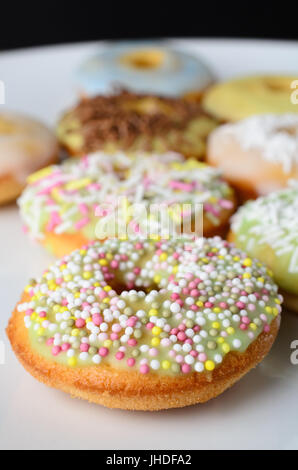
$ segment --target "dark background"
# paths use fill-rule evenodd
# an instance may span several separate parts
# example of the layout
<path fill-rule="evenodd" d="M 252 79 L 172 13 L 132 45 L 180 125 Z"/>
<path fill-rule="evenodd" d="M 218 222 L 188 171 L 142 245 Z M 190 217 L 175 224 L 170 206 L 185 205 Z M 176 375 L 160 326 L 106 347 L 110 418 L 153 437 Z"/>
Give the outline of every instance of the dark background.
<path fill-rule="evenodd" d="M 257 2 L 250 1 L 233 3 L 226 0 L 218 2 L 207 0 L 201 1 L 167 2 L 163 0 L 157 2 L 140 0 L 136 4 L 130 1 L 122 2 L 116 0 L 72 1 L 42 0 L 38 2 L 2 0 L 0 8 L 1 25 L 0 34 L 0 50 L 46 44 L 105 39 L 176 37 L 220 37 L 298 39 L 298 5 L 293 2 Z"/>

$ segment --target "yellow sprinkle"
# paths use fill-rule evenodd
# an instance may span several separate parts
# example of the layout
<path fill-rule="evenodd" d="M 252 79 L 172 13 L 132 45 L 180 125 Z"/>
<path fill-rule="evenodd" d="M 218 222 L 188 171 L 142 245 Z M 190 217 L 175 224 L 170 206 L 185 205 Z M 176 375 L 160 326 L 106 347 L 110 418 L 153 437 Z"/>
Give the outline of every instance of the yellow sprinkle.
<path fill-rule="evenodd" d="M 59 308 L 61 309 L 59 310 L 61 314 L 62 313 L 63 313 L 67 311 L 68 310 L 67 307 L 63 306 Z"/>
<path fill-rule="evenodd" d="M 94 285 L 94 287 L 100 287 L 100 283 L 99 282 L 95 282 Z"/>
<path fill-rule="evenodd" d="M 106 292 L 108 292 L 112 290 L 112 287 L 110 286 L 105 286 L 103 290 Z"/>
<path fill-rule="evenodd" d="M 166 370 L 168 370 L 169 369 L 171 365 L 170 361 L 166 360 L 163 360 L 161 364 L 163 369 Z"/>
<path fill-rule="evenodd" d="M 209 360 L 207 362 L 206 360 L 205 366 L 206 370 L 210 371 L 214 370 L 215 366 L 215 363 L 213 361 Z"/>
<path fill-rule="evenodd" d="M 262 277 L 260 277 L 256 279 L 258 280 L 258 281 L 262 283 L 264 283 L 264 278 Z"/>
<path fill-rule="evenodd" d="M 89 280 L 92 276 L 91 272 L 84 272 L 83 274 L 83 278 L 87 280 Z"/>
<path fill-rule="evenodd" d="M 43 328 L 39 328 L 37 331 L 37 335 L 39 336 L 43 336 L 45 332 L 45 329 Z"/>
<path fill-rule="evenodd" d="M 234 261 L 239 261 L 240 259 L 240 257 L 238 256 L 236 256 L 234 257 L 233 258 Z"/>
<path fill-rule="evenodd" d="M 74 357 L 72 357 L 68 359 L 68 365 L 72 367 L 76 366 L 77 362 L 77 359 Z"/>
<path fill-rule="evenodd" d="M 48 167 L 34 173 L 27 178 L 27 182 L 28 184 L 32 184 L 40 180 L 41 179 L 46 177 L 50 175 L 53 171 L 53 167 Z"/>
<path fill-rule="evenodd" d="M 274 299 L 275 303 L 277 303 L 279 306 L 281 303 L 281 301 L 277 298 Z"/>
<path fill-rule="evenodd" d="M 71 335 L 75 337 L 79 336 L 80 333 L 79 329 L 73 329 Z"/>
<path fill-rule="evenodd" d="M 90 317 L 85 320 L 87 324 L 88 323 L 92 321 L 92 318 Z"/>
<path fill-rule="evenodd" d="M 105 340 L 103 344 L 104 344 L 104 347 L 109 348 L 111 347 L 113 343 L 112 342 L 111 340 Z"/>
<path fill-rule="evenodd" d="M 65 188 L 70 191 L 74 190 L 78 190 L 83 188 L 89 185 L 93 181 L 89 178 L 84 178 L 76 181 L 72 181 L 67 184 L 66 184 Z"/>
<path fill-rule="evenodd" d="M 243 265 L 247 267 L 251 267 L 252 265 L 252 260 L 249 258 L 245 258 L 243 261 Z"/>
<path fill-rule="evenodd" d="M 160 342 L 160 339 L 158 337 L 154 337 L 153 339 L 152 337 L 151 343 L 153 347 L 155 347 L 159 346 Z"/>
<path fill-rule="evenodd" d="M 68 267 L 66 266 L 68 265 L 64 264 L 60 266 L 60 271 L 62 271 L 66 269 Z"/>
<path fill-rule="evenodd" d="M 107 297 L 103 299 L 103 303 L 110 303 L 110 299 L 111 298 Z"/>
<path fill-rule="evenodd" d="M 218 307 L 216 307 L 213 309 L 214 313 L 220 313 L 221 311 L 222 310 Z"/>
<path fill-rule="evenodd" d="M 224 338 L 223 337 L 219 337 L 217 340 L 218 344 L 220 344 L 224 343 Z"/>
<path fill-rule="evenodd" d="M 53 308 L 54 313 L 58 313 L 60 310 L 60 306 L 59 305 L 55 305 Z"/>
<path fill-rule="evenodd" d="M 271 277 L 273 277 L 273 271 L 272 270 L 268 268 L 267 270 L 267 274 Z"/>
<path fill-rule="evenodd" d="M 272 308 L 270 306 L 266 306 L 265 309 L 266 313 L 271 314 L 272 314 Z"/>
<path fill-rule="evenodd" d="M 108 265 L 108 261 L 105 259 L 101 259 L 99 262 L 100 265 L 103 266 L 107 266 Z"/>
<path fill-rule="evenodd" d="M 218 329 L 220 328 L 220 323 L 218 322 L 213 322 L 212 325 L 213 328 Z"/>
<path fill-rule="evenodd" d="M 112 253 L 108 253 L 107 252 L 106 257 L 108 260 L 112 260 L 113 258 L 113 254 Z"/>
<path fill-rule="evenodd" d="M 228 334 L 234 334 L 235 333 L 235 329 L 232 327 L 228 327 L 226 331 L 227 331 Z"/>
<path fill-rule="evenodd" d="M 162 261 L 166 261 L 168 257 L 169 256 L 165 253 L 162 253 L 160 256 L 160 260 Z"/>
<path fill-rule="evenodd" d="M 64 277 L 65 282 L 69 282 L 72 281 L 73 277 L 73 276 L 69 274 Z"/>
<path fill-rule="evenodd" d="M 78 293 L 75 293 L 74 297 L 77 298 L 81 297 L 80 296 L 80 293 L 76 292 Z"/>
<path fill-rule="evenodd" d="M 279 312 L 277 308 L 275 307 L 273 307 L 272 310 L 273 315 L 276 316 L 280 313 Z"/>
<path fill-rule="evenodd" d="M 249 273 L 244 273 L 243 276 L 243 278 L 247 278 L 247 279 L 251 278 L 251 274 Z"/>
<path fill-rule="evenodd" d="M 254 323 L 250 323 L 249 328 L 250 326 L 250 330 L 251 329 L 254 331 L 258 330 L 257 329 L 257 325 Z"/>
<path fill-rule="evenodd" d="M 175 274 L 178 272 L 178 265 L 174 266 L 172 271 L 174 275 Z"/>
<path fill-rule="evenodd" d="M 223 343 L 222 345 L 222 349 L 224 353 L 229 353 L 230 351 L 230 347 L 228 343 Z"/>
<path fill-rule="evenodd" d="M 155 316 L 159 313 L 158 312 L 157 310 L 152 308 L 152 309 L 149 310 L 148 315 L 151 316 Z"/>
<path fill-rule="evenodd" d="M 37 313 L 35 312 L 33 312 L 31 316 L 32 321 L 33 320 L 36 320 L 37 318 Z"/>
<path fill-rule="evenodd" d="M 201 301 L 197 301 L 196 304 L 198 307 L 203 307 L 204 305 L 205 304 Z"/>
<path fill-rule="evenodd" d="M 154 277 L 154 281 L 155 283 L 159 283 L 161 280 L 161 276 L 157 275 L 155 276 Z"/>
<path fill-rule="evenodd" d="M 80 250 L 80 254 L 83 256 L 84 255 L 86 255 L 87 251 L 85 250 Z"/>
<path fill-rule="evenodd" d="M 159 327 L 156 326 L 152 328 L 152 334 L 156 336 L 160 335 L 162 331 L 163 330 Z"/>

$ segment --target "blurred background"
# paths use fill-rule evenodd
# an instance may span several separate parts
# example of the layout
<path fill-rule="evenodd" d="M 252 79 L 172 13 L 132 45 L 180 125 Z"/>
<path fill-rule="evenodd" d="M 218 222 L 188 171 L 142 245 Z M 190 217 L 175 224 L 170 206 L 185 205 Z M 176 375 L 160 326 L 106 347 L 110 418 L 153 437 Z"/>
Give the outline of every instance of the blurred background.
<path fill-rule="evenodd" d="M 1 9 L 1 33 L 0 50 L 40 45 L 104 39 L 176 37 L 221 37 L 293 39 L 298 39 L 297 17 L 298 9 L 297 4 L 284 2 L 280 4 L 271 2 L 235 2 L 235 6 L 232 2 L 183 2 L 167 4 L 163 2 L 140 2 L 131 7 L 132 2 L 119 2 L 97 3 L 89 1 L 79 2 L 74 1 L 70 2 L 53 0 L 41 2 L 2 2 Z"/>

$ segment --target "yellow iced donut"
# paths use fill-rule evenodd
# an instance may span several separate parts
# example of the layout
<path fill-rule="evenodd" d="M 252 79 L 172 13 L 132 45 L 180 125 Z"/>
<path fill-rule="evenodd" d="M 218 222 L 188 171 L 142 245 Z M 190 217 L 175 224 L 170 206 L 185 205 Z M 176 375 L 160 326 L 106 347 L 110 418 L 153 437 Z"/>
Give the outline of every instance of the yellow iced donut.
<path fill-rule="evenodd" d="M 293 82 L 297 80 L 298 76 L 288 76 L 269 75 L 265 76 L 253 76 L 240 78 L 220 83 L 212 87 L 206 94 L 203 100 L 203 106 L 206 111 L 212 115 L 224 121 L 236 121 L 255 114 L 272 113 L 294 113 L 298 112 L 298 105 L 291 101 L 292 94 L 295 93 Z"/>

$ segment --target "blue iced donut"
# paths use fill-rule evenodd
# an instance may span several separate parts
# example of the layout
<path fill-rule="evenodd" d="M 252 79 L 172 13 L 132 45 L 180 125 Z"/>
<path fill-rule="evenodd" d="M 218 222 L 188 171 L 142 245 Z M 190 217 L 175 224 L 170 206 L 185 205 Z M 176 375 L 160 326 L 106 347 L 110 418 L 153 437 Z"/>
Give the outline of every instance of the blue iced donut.
<path fill-rule="evenodd" d="M 170 48 L 158 42 L 124 42 L 112 44 L 102 52 L 84 62 L 78 71 L 77 77 L 86 92 L 92 94 L 109 92 L 115 84 L 134 91 L 171 96 L 181 95 L 202 90 L 208 86 L 213 80 L 212 74 L 206 65 L 198 58 Z"/>

